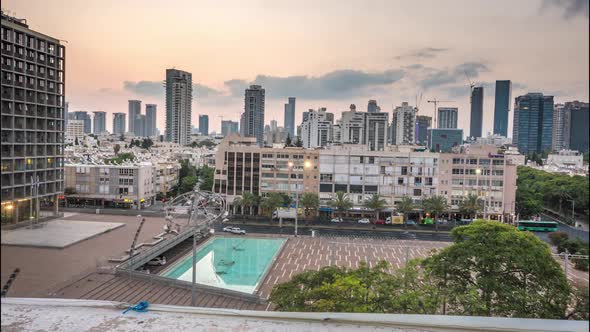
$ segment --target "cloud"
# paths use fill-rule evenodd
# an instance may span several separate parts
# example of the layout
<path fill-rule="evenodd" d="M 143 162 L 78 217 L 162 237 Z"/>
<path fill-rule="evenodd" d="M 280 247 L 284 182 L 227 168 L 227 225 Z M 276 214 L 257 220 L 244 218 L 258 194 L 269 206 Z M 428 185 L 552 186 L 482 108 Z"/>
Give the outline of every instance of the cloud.
<path fill-rule="evenodd" d="M 541 5 L 540 11 L 543 11 L 550 8 L 556 8 L 563 11 L 562 17 L 567 20 L 580 16 L 588 18 L 589 16 L 589 0 L 544 0 Z"/>
<path fill-rule="evenodd" d="M 442 89 L 450 98 L 455 98 L 468 97 L 470 94 L 470 88 L 467 82 L 464 84 L 457 84 L 446 86 Z M 495 81 L 491 82 L 479 82 L 475 85 L 484 87 L 484 96 L 495 96 Z M 522 83 L 512 82 L 512 91 L 517 90 L 524 90 L 528 89 L 528 86 Z"/>
<path fill-rule="evenodd" d="M 482 63 L 476 62 L 469 62 L 460 64 L 450 69 L 443 69 L 443 70 L 428 68 L 424 68 L 423 78 L 418 80 L 418 84 L 425 90 L 433 87 L 462 82 L 468 85 L 466 74 L 472 80 L 476 79 L 480 73 L 489 71 L 488 66 Z"/>
<path fill-rule="evenodd" d="M 294 96 L 305 99 L 317 100 L 344 97 L 353 97 L 366 95 L 370 90 L 395 83 L 404 77 L 405 71 L 400 69 L 396 70 L 387 70 L 379 72 L 367 72 L 358 70 L 347 69 L 333 71 L 320 76 L 291 76 L 283 77 L 267 75 L 258 75 L 252 82 L 248 83 L 244 80 L 240 80 L 236 79 L 224 82 L 231 94 L 236 97 L 241 97 L 244 93 L 244 89 L 251 84 L 256 84 L 261 85 L 266 89 L 268 98 L 282 98 L 290 96 Z"/>
<path fill-rule="evenodd" d="M 136 82 L 130 81 L 124 81 L 123 86 L 124 90 L 131 92 L 138 95 L 143 96 L 162 97 L 165 92 L 165 87 L 163 82 L 159 81 L 140 81 Z M 221 96 L 224 93 L 208 86 L 197 83 L 193 83 L 193 95 L 197 98 L 208 98 Z"/>
<path fill-rule="evenodd" d="M 420 59 L 433 58 L 440 54 L 441 53 L 448 51 L 450 49 L 444 48 L 436 48 L 428 47 L 412 51 L 406 54 L 397 56 L 395 58 L 396 60 L 409 59 Z"/>

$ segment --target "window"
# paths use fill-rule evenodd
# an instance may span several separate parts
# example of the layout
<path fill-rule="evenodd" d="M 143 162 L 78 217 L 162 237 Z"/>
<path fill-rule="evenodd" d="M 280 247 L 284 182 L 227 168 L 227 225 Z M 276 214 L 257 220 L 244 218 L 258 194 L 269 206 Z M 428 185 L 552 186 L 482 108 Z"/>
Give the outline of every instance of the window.
<path fill-rule="evenodd" d="M 468 160 L 467 164 L 476 165 L 477 165 L 477 159 L 468 159 L 467 162 Z"/>
<path fill-rule="evenodd" d="M 421 196 L 422 192 L 422 190 L 420 189 L 414 189 L 413 191 L 413 195 L 416 196 Z"/>
<path fill-rule="evenodd" d="M 332 182 L 333 180 L 333 174 L 320 174 L 320 181 L 323 182 Z"/>
<path fill-rule="evenodd" d="M 493 165 L 496 166 L 504 165 L 504 160 L 494 159 L 493 161 Z"/>
<path fill-rule="evenodd" d="M 362 193 L 363 187 L 362 185 L 350 185 L 350 193 Z"/>
<path fill-rule="evenodd" d="M 397 184 L 399 185 L 403 185 L 404 183 L 404 178 L 400 177 L 398 177 Z"/>
<path fill-rule="evenodd" d="M 401 169 L 401 175 L 407 175 L 408 173 L 408 171 L 407 166 L 402 166 Z"/>
<path fill-rule="evenodd" d="M 320 192 L 332 192 L 333 186 L 332 184 L 320 184 Z"/>
<path fill-rule="evenodd" d="M 454 168 L 452 170 L 452 174 L 457 175 L 464 174 L 464 169 L 460 169 Z"/>
<path fill-rule="evenodd" d="M 265 178 L 274 178 L 274 173 L 262 173 L 262 177 Z"/>
<path fill-rule="evenodd" d="M 378 191 L 378 186 L 374 185 L 365 185 L 365 193 L 368 194 L 376 194 Z"/>

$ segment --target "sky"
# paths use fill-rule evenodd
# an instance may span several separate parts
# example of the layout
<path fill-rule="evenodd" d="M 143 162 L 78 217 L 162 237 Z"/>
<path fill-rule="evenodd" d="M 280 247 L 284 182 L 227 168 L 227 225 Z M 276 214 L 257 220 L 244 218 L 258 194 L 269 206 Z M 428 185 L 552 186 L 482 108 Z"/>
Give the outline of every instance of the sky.
<path fill-rule="evenodd" d="M 494 81 L 508 79 L 513 83 L 512 98 L 530 92 L 540 92 L 555 96 L 555 102 L 589 99 L 589 0 L 529 0 L 515 1 L 455 0 L 435 1 L 354 0 L 244 1 L 204 0 L 3 0 L 2 7 L 14 16 L 27 19 L 30 28 L 63 40 L 66 46 L 66 96 L 70 111 L 86 111 L 127 112 L 129 98 L 159 105 L 157 127 L 163 132 L 165 121 L 164 81 L 166 67 L 192 72 L 194 88 L 192 124 L 198 126 L 198 114 L 209 114 L 210 131 L 220 132 L 220 119 L 237 121 L 243 109 L 244 89 L 250 84 L 261 84 L 266 90 L 266 124 L 274 119 L 282 126 L 284 105 L 290 95 L 296 97 L 296 123 L 300 124 L 302 112 L 323 107 L 337 115 L 355 103 L 357 110 L 366 111 L 368 99 L 376 99 L 382 111 L 392 112 L 393 108 L 406 101 L 419 107 L 419 114 L 432 116 L 435 111 L 431 99 L 449 101 L 438 106 L 459 107 L 459 126 L 469 133 L 469 79 L 485 88 L 483 134 L 493 131 Z M 107 117 L 107 129 L 112 130 L 112 115 Z M 512 112 L 509 127 L 511 133 Z"/>

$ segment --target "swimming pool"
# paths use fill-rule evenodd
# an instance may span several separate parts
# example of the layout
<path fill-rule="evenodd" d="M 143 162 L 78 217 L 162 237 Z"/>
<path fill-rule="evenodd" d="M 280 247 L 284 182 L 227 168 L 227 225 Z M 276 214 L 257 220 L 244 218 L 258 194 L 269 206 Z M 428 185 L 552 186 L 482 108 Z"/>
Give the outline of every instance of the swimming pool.
<path fill-rule="evenodd" d="M 281 239 L 246 238 L 238 236 L 234 237 L 215 237 L 207 242 L 196 251 L 196 283 L 253 294 L 268 268 L 286 239 Z M 192 282 L 192 252 L 159 274 L 165 277 Z"/>

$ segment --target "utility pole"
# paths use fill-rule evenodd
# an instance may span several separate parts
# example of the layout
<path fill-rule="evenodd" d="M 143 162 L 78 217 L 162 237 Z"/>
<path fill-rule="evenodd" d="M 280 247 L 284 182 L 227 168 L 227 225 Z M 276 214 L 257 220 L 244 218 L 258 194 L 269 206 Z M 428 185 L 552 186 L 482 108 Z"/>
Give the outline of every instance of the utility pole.
<path fill-rule="evenodd" d="M 433 100 L 429 100 L 426 102 L 431 103 L 435 104 L 434 105 L 434 112 L 433 125 L 432 129 L 437 128 L 436 121 L 437 109 L 437 105 L 440 103 L 450 103 L 455 101 L 445 101 L 437 100 L 435 97 Z"/>

